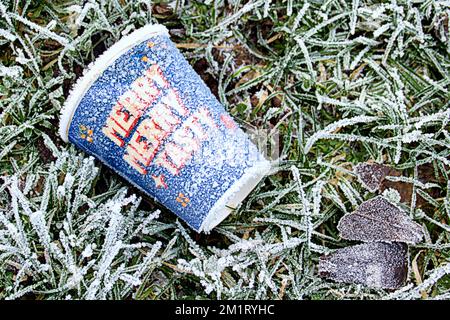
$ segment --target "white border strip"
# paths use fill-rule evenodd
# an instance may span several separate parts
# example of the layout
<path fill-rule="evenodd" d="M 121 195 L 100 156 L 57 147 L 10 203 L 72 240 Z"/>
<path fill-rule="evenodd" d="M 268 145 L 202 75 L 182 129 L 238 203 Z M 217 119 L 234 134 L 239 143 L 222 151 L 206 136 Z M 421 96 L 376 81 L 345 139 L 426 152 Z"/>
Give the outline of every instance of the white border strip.
<path fill-rule="evenodd" d="M 198 232 L 203 232 L 207 233 L 225 219 L 234 209 L 238 205 L 243 201 L 256 186 L 271 170 L 271 162 L 265 160 L 256 163 L 253 167 L 246 170 L 241 178 L 234 183 L 218 200 L 210 210 L 199 229 Z"/>
<path fill-rule="evenodd" d="M 167 28 L 165 26 L 157 24 L 150 24 L 152 25 L 147 25 L 134 31 L 130 34 L 123 37 L 116 43 L 108 49 L 92 63 L 88 67 L 81 78 L 79 78 L 73 87 L 60 113 L 60 117 L 59 136 L 66 142 L 68 142 L 68 133 L 70 124 L 74 113 L 85 93 L 98 78 L 106 68 L 107 68 L 117 60 L 120 56 L 133 47 L 150 38 L 156 35 L 161 34 L 169 35 Z"/>

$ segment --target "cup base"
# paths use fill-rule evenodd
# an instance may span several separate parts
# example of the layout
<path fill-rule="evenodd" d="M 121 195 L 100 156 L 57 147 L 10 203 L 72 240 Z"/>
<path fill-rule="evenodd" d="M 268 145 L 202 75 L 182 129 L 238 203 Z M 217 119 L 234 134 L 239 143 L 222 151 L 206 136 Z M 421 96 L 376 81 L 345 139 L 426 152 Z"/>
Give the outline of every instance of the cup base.
<path fill-rule="evenodd" d="M 259 162 L 252 167 L 246 170 L 242 177 L 231 186 L 213 206 L 204 220 L 198 231 L 207 233 L 224 220 L 229 214 L 233 212 L 238 205 L 244 200 L 260 181 L 264 177 L 267 175 L 271 168 L 270 161 L 264 160 Z"/>

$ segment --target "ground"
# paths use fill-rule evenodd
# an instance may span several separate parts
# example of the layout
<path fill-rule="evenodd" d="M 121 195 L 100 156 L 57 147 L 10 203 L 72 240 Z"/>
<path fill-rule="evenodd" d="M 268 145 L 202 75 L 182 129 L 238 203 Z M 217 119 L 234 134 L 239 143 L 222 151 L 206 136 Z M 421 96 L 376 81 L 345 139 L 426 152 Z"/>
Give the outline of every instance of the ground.
<path fill-rule="evenodd" d="M 87 298 L 134 299 L 445 299 L 450 297 L 450 186 L 448 179 L 450 160 L 449 110 L 450 54 L 448 1 L 369 1 L 219 0 L 162 2 L 110 0 L 72 1 L 1 1 L 0 9 L 0 149 L 0 298 L 69 299 Z M 57 133 L 59 112 L 74 82 L 95 58 L 126 34 L 148 23 L 162 23 L 170 30 L 171 38 L 234 119 L 241 125 L 279 132 L 280 161 L 236 211 L 208 235 L 195 233 L 169 212 L 139 192 L 99 162 L 61 140 Z M 356 243 L 339 238 L 338 220 L 381 191 L 367 192 L 354 175 L 355 164 L 369 161 L 385 164 L 401 172 L 403 179 L 389 181 L 384 194 L 402 201 L 398 204 L 427 231 L 422 241 L 409 247 L 409 275 L 404 287 L 397 290 L 372 289 L 360 285 L 336 283 L 319 277 L 317 267 L 319 256 Z"/>

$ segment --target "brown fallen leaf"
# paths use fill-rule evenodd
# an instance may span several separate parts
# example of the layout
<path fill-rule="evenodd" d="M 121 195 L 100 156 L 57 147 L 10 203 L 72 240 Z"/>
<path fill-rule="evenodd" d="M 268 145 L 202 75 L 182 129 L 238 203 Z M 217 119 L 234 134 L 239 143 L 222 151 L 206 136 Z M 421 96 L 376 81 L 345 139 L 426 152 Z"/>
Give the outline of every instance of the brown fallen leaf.
<path fill-rule="evenodd" d="M 394 189 L 399 193 L 401 202 L 410 204 L 412 200 L 413 189 L 413 185 L 414 184 L 402 181 L 392 181 L 385 178 L 388 176 L 394 176 L 398 177 L 402 176 L 402 172 L 391 167 L 373 162 L 368 162 L 364 163 L 360 163 L 355 166 L 354 171 L 362 185 L 371 192 L 383 192 L 388 189 Z M 418 173 L 418 180 L 424 183 L 444 183 L 443 179 L 435 179 L 433 164 L 425 164 L 417 167 Z M 441 191 L 439 188 L 429 188 L 431 189 L 424 190 L 433 198 L 439 198 Z M 416 205 L 418 207 L 424 206 L 427 202 L 423 197 L 417 194 Z"/>
<path fill-rule="evenodd" d="M 381 189 L 381 188 L 386 176 L 400 176 L 402 173 L 388 166 L 376 163 L 365 162 L 367 163 L 360 163 L 356 165 L 354 170 L 357 175 L 360 182 L 365 188 L 371 192 L 375 192 Z"/>
<path fill-rule="evenodd" d="M 173 10 L 168 4 L 160 3 L 162 4 L 157 4 L 153 6 L 152 7 L 152 13 L 159 16 L 163 17 L 165 16 L 169 16 L 173 14 Z"/>
<path fill-rule="evenodd" d="M 366 243 L 345 248 L 339 249 L 330 254 L 319 257 L 319 276 L 338 282 L 360 284 L 375 288 L 397 289 L 404 285 L 408 273 L 407 250 L 407 245 L 400 243 Z"/>
<path fill-rule="evenodd" d="M 406 213 L 405 211 L 381 196 L 378 196 L 362 203 L 354 212 L 344 215 L 339 222 L 337 228 L 340 232 L 341 237 L 348 240 L 357 240 L 369 242 L 376 242 L 380 241 L 387 242 L 403 242 L 413 244 L 420 242 L 424 235 L 422 226 L 413 221 Z"/>
<path fill-rule="evenodd" d="M 253 69 L 244 74 L 239 81 L 235 84 L 235 88 L 238 88 L 244 84 L 262 75 L 261 74 L 258 70 L 255 70 Z"/>

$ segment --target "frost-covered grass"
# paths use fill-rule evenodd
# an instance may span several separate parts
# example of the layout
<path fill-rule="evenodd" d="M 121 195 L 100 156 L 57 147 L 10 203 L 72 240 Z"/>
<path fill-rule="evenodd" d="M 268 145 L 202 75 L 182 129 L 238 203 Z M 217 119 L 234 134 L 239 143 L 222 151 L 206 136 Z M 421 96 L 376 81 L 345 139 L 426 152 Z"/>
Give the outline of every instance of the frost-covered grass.
<path fill-rule="evenodd" d="M 80 1 L 0 0 L 0 216 L 0 298 L 72 299 L 91 298 L 184 299 L 188 298 L 253 299 L 391 299 L 450 299 L 450 185 L 448 177 L 450 164 L 449 103 L 450 62 L 449 1 L 381 1 L 208 0 L 200 1 L 178 0 L 170 8 L 157 1 L 92 0 Z M 227 109 L 240 123 L 280 132 L 282 160 L 274 173 L 263 181 L 238 210 L 209 235 L 198 235 L 176 220 L 174 215 L 159 207 L 98 162 L 60 140 L 57 135 L 58 114 L 71 86 L 91 61 L 125 34 L 149 22 L 164 23 L 171 31 L 172 38 Z M 356 163 L 372 160 L 403 170 L 405 178 L 391 178 L 393 184 L 406 181 L 414 185 L 403 206 L 415 221 L 426 228 L 425 241 L 410 247 L 410 275 L 406 287 L 394 292 L 333 283 L 317 277 L 317 263 L 319 255 L 353 243 L 339 238 L 336 226 L 341 217 L 375 195 L 364 190 L 352 172 Z M 438 186 L 430 196 L 429 185 Z"/>

